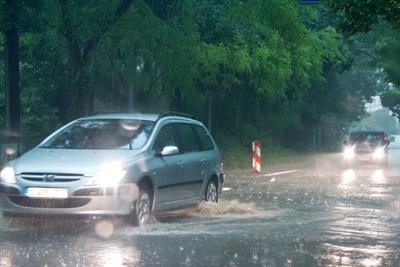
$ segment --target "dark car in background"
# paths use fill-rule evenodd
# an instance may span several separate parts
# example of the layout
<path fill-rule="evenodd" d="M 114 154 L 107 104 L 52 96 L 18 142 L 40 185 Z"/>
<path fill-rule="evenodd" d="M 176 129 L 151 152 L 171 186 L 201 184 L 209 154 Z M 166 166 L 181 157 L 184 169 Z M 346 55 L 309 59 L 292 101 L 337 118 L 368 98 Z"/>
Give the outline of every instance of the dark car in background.
<path fill-rule="evenodd" d="M 358 164 L 378 165 L 382 168 L 388 167 L 388 148 L 389 142 L 386 135 L 383 131 L 355 131 L 351 133 L 348 142 L 346 139 L 343 143 L 345 146 L 345 154 L 344 161 L 346 168 L 350 168 Z"/>
<path fill-rule="evenodd" d="M 217 202 L 223 186 L 225 177 L 218 148 L 210 134 L 201 122 L 186 114 L 170 112 L 161 115 L 149 114 L 111 114 L 91 116 L 78 119 L 56 131 L 36 147 L 6 165 L 1 172 L 0 189 L 0 209 L 4 215 L 50 215 L 124 216 L 137 226 L 148 222 L 151 214 L 185 207 L 202 201 Z"/>

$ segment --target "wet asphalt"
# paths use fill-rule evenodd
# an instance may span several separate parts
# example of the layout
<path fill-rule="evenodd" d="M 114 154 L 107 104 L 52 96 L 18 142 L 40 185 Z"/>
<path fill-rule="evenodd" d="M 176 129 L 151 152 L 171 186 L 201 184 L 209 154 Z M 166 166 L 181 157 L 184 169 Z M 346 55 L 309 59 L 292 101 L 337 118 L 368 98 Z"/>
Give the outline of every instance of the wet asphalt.
<path fill-rule="evenodd" d="M 262 173 L 253 173 L 249 170 L 226 171 L 227 177 L 223 192 L 217 204 L 203 203 L 197 207 L 152 219 L 153 223 L 140 227 L 132 227 L 121 218 L 93 221 L 70 219 L 53 219 L 19 218 L 12 220 L 0 219 L 0 266 L 191 266 L 300 266 L 304 267 L 321 266 L 400 266 L 400 150 L 391 150 L 389 156 L 389 168 L 381 169 L 377 166 L 359 166 L 347 171 L 341 163 L 341 155 L 315 156 L 300 164 L 262 165 Z"/>

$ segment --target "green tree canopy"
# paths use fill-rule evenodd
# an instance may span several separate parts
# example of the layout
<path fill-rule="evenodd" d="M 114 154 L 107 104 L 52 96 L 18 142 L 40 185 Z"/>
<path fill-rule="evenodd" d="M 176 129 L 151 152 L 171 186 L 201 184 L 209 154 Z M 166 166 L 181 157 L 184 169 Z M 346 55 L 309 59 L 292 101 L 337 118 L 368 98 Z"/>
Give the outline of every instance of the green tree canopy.
<path fill-rule="evenodd" d="M 326 3 L 333 10 L 340 14 L 344 14 L 345 20 L 341 21 L 337 28 L 341 32 L 355 34 L 359 32 L 364 32 L 369 34 L 373 33 L 376 26 L 382 29 L 382 25 L 390 25 L 393 32 L 389 33 L 385 29 L 386 36 L 382 37 L 382 34 L 375 34 L 382 38 L 377 40 L 374 48 L 369 51 L 370 53 L 374 52 L 377 56 L 375 64 L 377 73 L 383 70 L 386 76 L 384 79 L 386 86 L 382 86 L 381 90 L 376 93 L 381 96 L 382 105 L 389 108 L 398 119 L 400 119 L 399 109 L 398 105 L 399 101 L 400 71 L 398 67 L 400 64 L 400 45 L 399 41 L 400 19 L 400 2 L 396 0 L 387 1 L 371 0 L 366 1 L 348 0 L 335 1 L 331 0 Z M 380 82 L 383 82 L 381 78 Z"/>
<path fill-rule="evenodd" d="M 98 110 L 115 111 L 161 112 L 167 109 L 192 113 L 205 122 L 211 117 L 211 123 L 216 135 L 233 136 L 245 144 L 254 139 L 257 131 L 265 133 L 272 140 L 290 148 L 307 148 L 316 128 L 335 119 L 340 128 L 350 120 L 345 111 L 346 90 L 337 82 L 336 74 L 348 69 L 352 62 L 352 53 L 345 38 L 334 30 L 335 22 L 331 12 L 321 5 L 304 5 L 292 0 L 251 1 L 209 0 L 191 1 L 109 0 L 87 1 L 45 0 L 30 10 L 40 27 L 22 32 L 20 39 L 23 122 L 30 131 L 40 120 L 48 129 Z M 356 100 L 358 107 L 365 98 L 361 97 Z M 328 133 L 327 139 L 336 138 L 334 134 Z M 48 130 L 38 133 L 36 140 Z M 292 139 L 293 134 L 300 138 Z"/>

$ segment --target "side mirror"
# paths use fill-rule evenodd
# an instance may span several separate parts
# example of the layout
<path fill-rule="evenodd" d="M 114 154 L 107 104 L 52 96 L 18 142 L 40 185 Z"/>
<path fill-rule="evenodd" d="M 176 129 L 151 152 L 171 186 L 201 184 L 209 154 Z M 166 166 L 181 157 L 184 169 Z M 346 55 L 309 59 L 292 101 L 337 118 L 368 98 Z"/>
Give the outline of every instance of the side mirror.
<path fill-rule="evenodd" d="M 167 146 L 163 148 L 161 152 L 157 153 L 156 156 L 161 156 L 159 157 L 173 155 L 179 154 L 179 151 L 178 147 L 174 146 Z"/>

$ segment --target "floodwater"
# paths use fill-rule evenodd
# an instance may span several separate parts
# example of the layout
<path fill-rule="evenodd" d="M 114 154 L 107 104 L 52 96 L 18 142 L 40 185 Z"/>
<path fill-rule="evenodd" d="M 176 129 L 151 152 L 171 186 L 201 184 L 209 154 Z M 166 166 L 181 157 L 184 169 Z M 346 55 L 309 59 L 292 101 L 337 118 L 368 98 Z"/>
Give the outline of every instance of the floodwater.
<path fill-rule="evenodd" d="M 313 164 L 306 166 L 283 165 L 276 169 L 264 167 L 262 174 L 253 174 L 249 171 L 227 172 L 227 182 L 218 204 L 203 203 L 197 207 L 153 219 L 154 223 L 141 227 L 132 227 L 120 219 L 91 222 L 80 220 L 40 220 L 31 218 L 17 219 L 11 222 L 1 219 L 0 234 L 0 266 L 286 266 L 400 266 L 400 150 L 390 150 L 389 169 L 382 170 L 375 166 L 360 166 L 353 170 L 346 170 L 341 166 L 339 156 L 333 155 L 327 158 L 319 158 Z"/>

